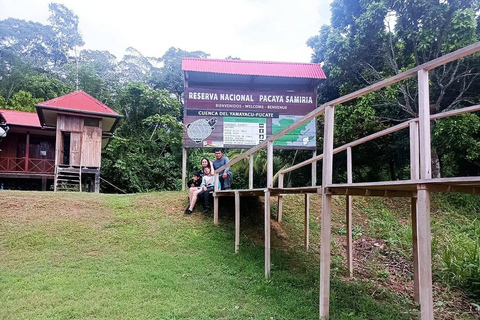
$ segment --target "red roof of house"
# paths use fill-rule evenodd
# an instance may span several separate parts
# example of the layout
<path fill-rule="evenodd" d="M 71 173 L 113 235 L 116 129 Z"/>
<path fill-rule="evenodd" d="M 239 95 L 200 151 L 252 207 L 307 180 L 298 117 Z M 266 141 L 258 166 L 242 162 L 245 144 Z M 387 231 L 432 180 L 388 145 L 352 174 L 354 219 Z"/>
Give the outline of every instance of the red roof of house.
<path fill-rule="evenodd" d="M 15 125 L 33 127 L 41 127 L 39 119 L 37 113 L 25 112 L 21 111 L 9 110 L 5 110 L 1 109 L 0 113 L 8 125 Z"/>
<path fill-rule="evenodd" d="M 69 94 L 53 99 L 39 103 L 37 106 L 42 107 L 46 107 L 64 109 L 68 109 L 72 111 L 76 111 L 106 114 L 110 114 L 114 116 L 120 115 L 115 111 L 106 105 L 97 100 L 88 94 L 82 91 L 76 91 Z"/>
<path fill-rule="evenodd" d="M 325 79 L 326 77 L 324 72 L 319 64 L 306 63 L 269 62 L 236 60 L 206 59 L 199 58 L 182 58 L 182 70 L 187 71 L 205 72 L 226 74 L 249 75 L 267 76 L 288 77 L 298 78 L 321 79 Z"/>

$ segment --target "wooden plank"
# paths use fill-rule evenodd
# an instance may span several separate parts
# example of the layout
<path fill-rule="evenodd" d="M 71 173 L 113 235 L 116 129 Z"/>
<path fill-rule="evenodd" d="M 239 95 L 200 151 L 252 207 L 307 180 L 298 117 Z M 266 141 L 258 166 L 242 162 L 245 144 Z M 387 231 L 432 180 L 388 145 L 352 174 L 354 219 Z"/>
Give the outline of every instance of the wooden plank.
<path fill-rule="evenodd" d="M 277 221 L 280 222 L 282 221 L 283 217 L 283 197 L 285 197 L 281 194 L 279 194 L 278 197 L 278 203 L 277 208 L 278 206 L 277 217 Z"/>
<path fill-rule="evenodd" d="M 249 189 L 253 189 L 253 185 L 254 171 L 254 158 L 253 154 L 249 156 Z"/>
<path fill-rule="evenodd" d="M 352 217 L 352 212 L 353 204 L 352 206 L 353 197 L 347 194 L 346 199 L 346 228 L 347 232 L 346 236 L 347 248 L 347 267 L 349 272 L 349 276 L 353 278 L 353 247 L 352 224 L 353 224 Z M 353 183 L 352 162 L 352 148 L 348 146 L 347 151 L 347 183 Z"/>
<path fill-rule="evenodd" d="M 330 287 L 330 274 L 331 252 L 331 223 L 332 201 L 332 196 L 326 193 L 325 187 L 322 191 L 321 237 L 320 262 L 320 289 L 319 298 L 320 302 L 319 311 L 320 318 L 329 318 Z M 322 187 L 332 183 L 333 165 L 333 149 L 334 127 L 334 111 L 333 107 L 329 106 L 325 109 L 324 142 L 323 150 L 324 154 L 322 177 Z"/>
<path fill-rule="evenodd" d="M 272 188 L 273 186 L 273 142 L 269 142 L 267 145 L 267 188 Z"/>
<path fill-rule="evenodd" d="M 430 191 L 423 189 L 417 191 L 417 220 L 416 225 L 418 241 L 418 263 L 415 269 L 418 270 L 418 292 L 421 316 L 421 320 L 433 320 L 433 299 L 432 294 L 431 245 L 430 214 Z"/>
<path fill-rule="evenodd" d="M 63 163 L 63 142 L 64 144 L 62 133 L 58 127 L 57 126 L 56 135 L 56 147 L 55 154 L 55 166 L 56 166 Z"/>
<path fill-rule="evenodd" d="M 265 192 L 264 199 L 264 217 L 265 239 L 265 277 L 267 280 L 270 276 L 271 269 L 270 256 L 271 245 L 270 238 L 270 193 L 267 189 Z"/>
<path fill-rule="evenodd" d="M 23 179 L 21 178 L 28 179 L 40 179 L 44 177 L 48 179 L 53 179 L 56 177 L 52 174 L 48 174 L 30 173 L 26 173 L 20 172 L 22 173 L 6 172 L 0 172 L 0 178 L 16 178 Z"/>
<path fill-rule="evenodd" d="M 100 174 L 99 172 L 95 174 L 94 191 L 95 193 L 99 193 L 100 191 Z"/>
<path fill-rule="evenodd" d="M 419 274 L 418 265 L 419 258 L 418 255 L 418 247 L 417 224 L 417 198 L 411 198 L 411 211 L 412 233 L 413 256 L 414 276 L 414 301 L 418 303 L 419 301 L 419 289 L 418 284 L 419 286 L 418 272 Z"/>
<path fill-rule="evenodd" d="M 353 277 L 353 248 L 352 225 L 352 203 L 353 197 L 351 196 L 346 196 L 346 228 L 347 232 L 346 237 L 347 251 L 346 256 L 347 254 L 347 266 L 349 273 L 349 277 Z"/>
<path fill-rule="evenodd" d="M 236 191 L 235 194 L 235 253 L 238 253 L 239 249 L 240 235 L 240 196 L 238 191 Z"/>
<path fill-rule="evenodd" d="M 408 191 L 409 190 L 402 191 L 404 190 L 387 190 L 363 188 L 352 188 L 344 187 L 346 188 L 336 187 L 326 187 L 326 193 L 333 195 L 361 196 L 366 196 L 389 197 L 412 197 L 414 194 L 414 190 Z"/>
<path fill-rule="evenodd" d="M 80 166 L 81 156 L 81 138 L 82 134 L 79 132 L 71 132 L 70 135 L 70 157 L 69 162 L 70 166 Z"/>
<path fill-rule="evenodd" d="M 311 184 L 312 186 L 316 186 L 317 182 L 317 163 L 315 162 L 312 163 L 311 172 L 312 180 Z M 317 151 L 315 150 L 312 155 L 312 157 L 316 157 L 317 153 Z"/>
<path fill-rule="evenodd" d="M 26 144 L 25 149 L 26 147 L 25 154 L 25 171 L 28 172 L 29 172 L 29 161 L 30 143 L 30 134 L 27 130 L 26 139 Z"/>
<path fill-rule="evenodd" d="M 101 167 L 101 150 L 102 136 L 102 132 L 100 127 L 95 127 L 85 126 L 83 133 L 81 147 L 82 152 L 81 155 L 81 165 L 88 167 Z"/>
<path fill-rule="evenodd" d="M 188 153 L 186 148 L 184 146 L 182 149 L 182 191 L 185 191 L 186 189 L 187 171 L 187 159 Z"/>
<path fill-rule="evenodd" d="M 318 193 L 318 189 L 321 189 L 321 186 L 317 186 L 313 187 L 301 187 L 281 188 L 269 188 L 269 189 L 272 193 L 273 194 L 281 194 L 279 193 L 286 194 L 295 194 L 314 193 Z"/>
<path fill-rule="evenodd" d="M 473 106 L 467 107 L 459 109 L 456 109 L 431 115 L 430 118 L 432 120 L 440 119 L 441 118 L 448 117 L 461 114 L 474 112 L 479 111 L 480 111 L 480 105 L 475 105 Z"/>
<path fill-rule="evenodd" d="M 310 211 L 310 194 L 305 194 L 304 215 L 304 241 L 305 247 L 308 251 L 309 245 L 309 233 L 310 227 L 309 229 Z"/>
<path fill-rule="evenodd" d="M 214 191 L 215 192 L 221 191 L 219 189 L 219 173 L 215 173 Z"/>
<path fill-rule="evenodd" d="M 442 184 L 427 184 L 426 186 L 430 192 L 454 192 L 468 194 L 480 194 L 480 186 L 464 186 L 460 185 Z"/>
<path fill-rule="evenodd" d="M 47 179 L 46 177 L 42 177 L 42 191 L 46 191 L 47 187 Z"/>
<path fill-rule="evenodd" d="M 431 152 L 430 117 L 429 82 L 428 71 L 423 69 L 418 71 L 419 113 L 419 130 L 420 162 L 420 175 L 421 179 L 431 179 Z"/>
<path fill-rule="evenodd" d="M 431 70 L 439 66 L 444 65 L 455 60 L 457 60 L 472 54 L 476 52 L 480 51 L 480 41 L 470 45 L 450 53 L 428 62 L 420 65 L 421 69 Z"/>
<path fill-rule="evenodd" d="M 411 176 L 410 176 L 412 180 L 419 179 L 420 175 L 419 174 L 419 142 L 418 123 L 417 121 L 413 121 L 411 122 L 410 123 L 410 129 L 409 127 L 410 135 L 410 166 Z"/>
<path fill-rule="evenodd" d="M 215 193 L 214 195 L 214 225 L 218 226 L 217 225 L 219 224 L 218 211 L 219 210 L 218 205 L 218 201 L 219 199 L 217 195 Z"/>

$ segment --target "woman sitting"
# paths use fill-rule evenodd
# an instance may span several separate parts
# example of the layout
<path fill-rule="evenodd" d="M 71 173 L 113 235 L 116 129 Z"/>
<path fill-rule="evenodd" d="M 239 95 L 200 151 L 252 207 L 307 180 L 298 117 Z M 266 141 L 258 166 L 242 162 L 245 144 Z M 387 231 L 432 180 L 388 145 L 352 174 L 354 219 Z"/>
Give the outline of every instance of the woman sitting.
<path fill-rule="evenodd" d="M 192 213 L 198 198 L 199 197 L 203 196 L 204 200 L 203 209 L 203 213 L 206 213 L 209 209 L 209 193 L 214 190 L 214 185 L 215 177 L 211 171 L 211 170 L 208 166 L 203 168 L 204 174 L 200 188 L 194 191 L 191 196 L 190 203 L 186 210 L 185 209 L 185 214 L 190 214 Z"/>

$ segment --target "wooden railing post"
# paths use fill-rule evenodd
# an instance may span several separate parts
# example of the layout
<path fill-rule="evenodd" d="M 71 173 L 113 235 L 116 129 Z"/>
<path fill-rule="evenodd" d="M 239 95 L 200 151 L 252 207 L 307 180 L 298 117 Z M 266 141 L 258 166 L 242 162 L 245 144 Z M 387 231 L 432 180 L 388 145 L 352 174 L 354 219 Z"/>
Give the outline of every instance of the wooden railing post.
<path fill-rule="evenodd" d="M 308 250 L 309 246 L 309 230 L 310 210 L 310 194 L 306 193 L 304 198 L 305 202 L 304 207 L 304 242 L 306 250 Z"/>
<path fill-rule="evenodd" d="M 254 166 L 254 156 L 252 153 L 249 157 L 249 189 L 253 189 L 253 184 Z"/>
<path fill-rule="evenodd" d="M 31 133 L 27 132 L 26 137 L 26 142 L 25 159 L 25 172 L 29 173 L 29 158 L 30 140 L 30 134 Z"/>
<path fill-rule="evenodd" d="M 265 243 L 265 277 L 267 280 L 270 276 L 271 267 L 270 258 L 271 243 L 270 238 L 270 190 L 269 192 L 266 188 L 264 195 L 264 221 Z"/>
<path fill-rule="evenodd" d="M 411 211 L 412 233 L 413 255 L 414 277 L 414 301 L 418 303 L 419 301 L 419 281 L 418 276 L 419 272 L 418 267 L 419 260 L 417 228 L 417 199 L 412 197 L 411 200 Z M 419 146 L 418 121 L 412 121 L 409 128 L 410 138 L 410 159 L 411 179 L 415 180 L 419 179 Z"/>
<path fill-rule="evenodd" d="M 419 143 L 418 122 L 413 120 L 409 125 L 410 143 L 410 165 L 411 179 L 414 180 L 419 179 L 420 175 L 419 170 Z"/>
<path fill-rule="evenodd" d="M 186 170 L 187 164 L 187 150 L 186 148 L 182 148 L 182 191 L 184 191 L 186 190 L 187 168 Z"/>
<path fill-rule="evenodd" d="M 277 221 L 280 222 L 282 221 L 283 207 L 283 195 L 279 193 L 278 198 Z M 284 174 L 282 173 L 280 173 L 278 179 L 278 188 L 283 188 L 284 184 Z"/>
<path fill-rule="evenodd" d="M 322 188 L 322 204 L 321 227 L 320 271 L 320 303 L 319 314 L 321 319 L 329 317 L 330 279 L 331 247 L 331 222 L 332 200 L 332 195 L 327 192 L 327 186 L 332 183 L 333 161 L 334 118 L 334 106 L 327 106 L 325 109 L 324 140 L 323 153 Z"/>
<path fill-rule="evenodd" d="M 239 249 L 240 235 L 240 198 L 239 191 L 235 191 L 235 239 L 235 253 L 238 253 Z"/>
<path fill-rule="evenodd" d="M 353 277 L 353 250 L 352 221 L 352 206 L 353 196 L 347 195 L 346 198 L 346 214 L 347 246 L 347 262 L 349 274 L 350 277 Z M 347 147 L 347 183 L 349 184 L 353 183 L 352 168 L 352 151 L 351 147 Z"/>
<path fill-rule="evenodd" d="M 218 197 L 216 193 L 218 191 L 219 177 L 219 173 L 215 173 L 214 192 L 214 225 L 218 225 L 219 220 L 218 217 L 218 210 L 219 212 L 218 203 L 219 205 Z"/>
<path fill-rule="evenodd" d="M 418 285 L 421 320 L 433 320 L 432 274 L 431 265 L 431 241 L 430 218 L 430 192 L 426 186 L 420 186 L 417 191 L 416 220 L 418 259 L 418 264 L 415 270 L 418 270 Z M 430 113 L 429 90 L 429 83 L 428 70 L 423 69 L 418 71 L 419 109 L 419 127 L 420 165 L 420 179 L 431 179 L 431 151 L 430 128 Z"/>
<path fill-rule="evenodd" d="M 267 188 L 272 188 L 273 186 L 273 141 L 269 141 L 267 145 Z"/>

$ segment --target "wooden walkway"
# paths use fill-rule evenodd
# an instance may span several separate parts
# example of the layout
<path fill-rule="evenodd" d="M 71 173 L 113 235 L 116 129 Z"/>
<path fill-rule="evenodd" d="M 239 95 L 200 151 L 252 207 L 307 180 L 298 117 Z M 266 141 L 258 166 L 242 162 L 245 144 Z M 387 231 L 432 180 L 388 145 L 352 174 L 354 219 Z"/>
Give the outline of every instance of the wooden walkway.
<path fill-rule="evenodd" d="M 430 193 L 435 192 L 454 192 L 474 194 L 480 193 L 480 177 L 431 178 L 431 147 L 430 124 L 431 120 L 480 110 L 480 104 L 431 116 L 430 112 L 429 71 L 438 67 L 480 51 L 480 41 L 434 60 L 362 89 L 324 104 L 289 126 L 237 157 L 215 171 L 218 183 L 218 173 L 244 159 L 249 158 L 250 166 L 249 190 L 230 190 L 226 191 L 214 190 L 214 223 L 218 225 L 218 198 L 223 197 L 235 197 L 235 252 L 239 250 L 240 196 L 263 196 L 265 200 L 265 276 L 270 277 L 270 196 L 278 196 L 278 220 L 282 220 L 282 210 L 283 194 L 305 194 L 305 243 L 308 247 L 309 239 L 308 221 L 309 215 L 309 198 L 311 194 L 322 194 L 321 226 L 320 275 L 320 297 L 319 318 L 324 319 L 329 317 L 331 246 L 331 228 L 332 196 L 346 196 L 347 263 L 351 275 L 353 274 L 352 251 L 352 196 L 406 197 L 411 199 L 412 240 L 414 271 L 414 298 L 420 307 L 421 320 L 433 320 L 432 273 L 430 215 Z M 334 107 L 414 76 L 418 78 L 418 95 L 419 117 L 334 149 Z M 358 183 L 354 183 L 352 177 L 352 148 L 373 139 L 408 128 L 410 135 L 410 180 Z M 312 158 L 278 172 L 278 185 L 274 188 L 273 155 L 273 142 L 284 135 L 324 113 L 324 137 L 323 154 L 319 155 L 314 154 Z M 314 164 L 322 159 L 322 186 L 313 185 L 300 188 L 283 188 L 284 174 L 310 164 Z M 253 154 L 263 148 L 267 148 L 267 184 L 265 188 L 253 189 Z M 338 184 L 333 182 L 333 154 L 347 151 L 347 183 Z M 317 181 L 316 165 L 312 165 L 312 181 Z"/>
<path fill-rule="evenodd" d="M 473 194 L 480 194 L 480 177 L 462 177 L 433 179 L 378 182 L 332 184 L 326 186 L 325 194 L 341 196 L 366 196 L 389 197 L 404 197 L 416 199 L 418 190 L 427 190 L 430 192 L 453 192 Z M 222 190 L 217 191 L 214 195 L 214 224 L 218 225 L 219 221 L 218 214 L 218 199 L 221 197 L 234 197 L 235 201 L 235 252 L 239 252 L 240 218 L 240 201 L 241 197 L 251 196 L 262 197 L 279 197 L 279 202 L 277 217 L 278 221 L 282 221 L 282 208 L 281 203 L 284 196 L 290 194 L 305 194 L 305 227 L 304 231 L 305 242 L 305 246 L 309 247 L 309 226 L 307 222 L 309 221 L 309 199 L 306 195 L 315 194 L 322 194 L 323 190 L 322 186 L 313 186 L 309 187 L 289 188 L 262 188 L 254 189 Z M 270 238 L 270 220 L 271 214 L 269 205 L 265 204 L 265 221 L 266 225 L 265 232 L 265 275 L 268 279 L 270 275 L 270 243 L 268 243 Z M 347 242 L 347 255 L 351 256 L 352 243 L 351 240 Z M 353 274 L 353 269 L 351 265 L 348 270 Z"/>

